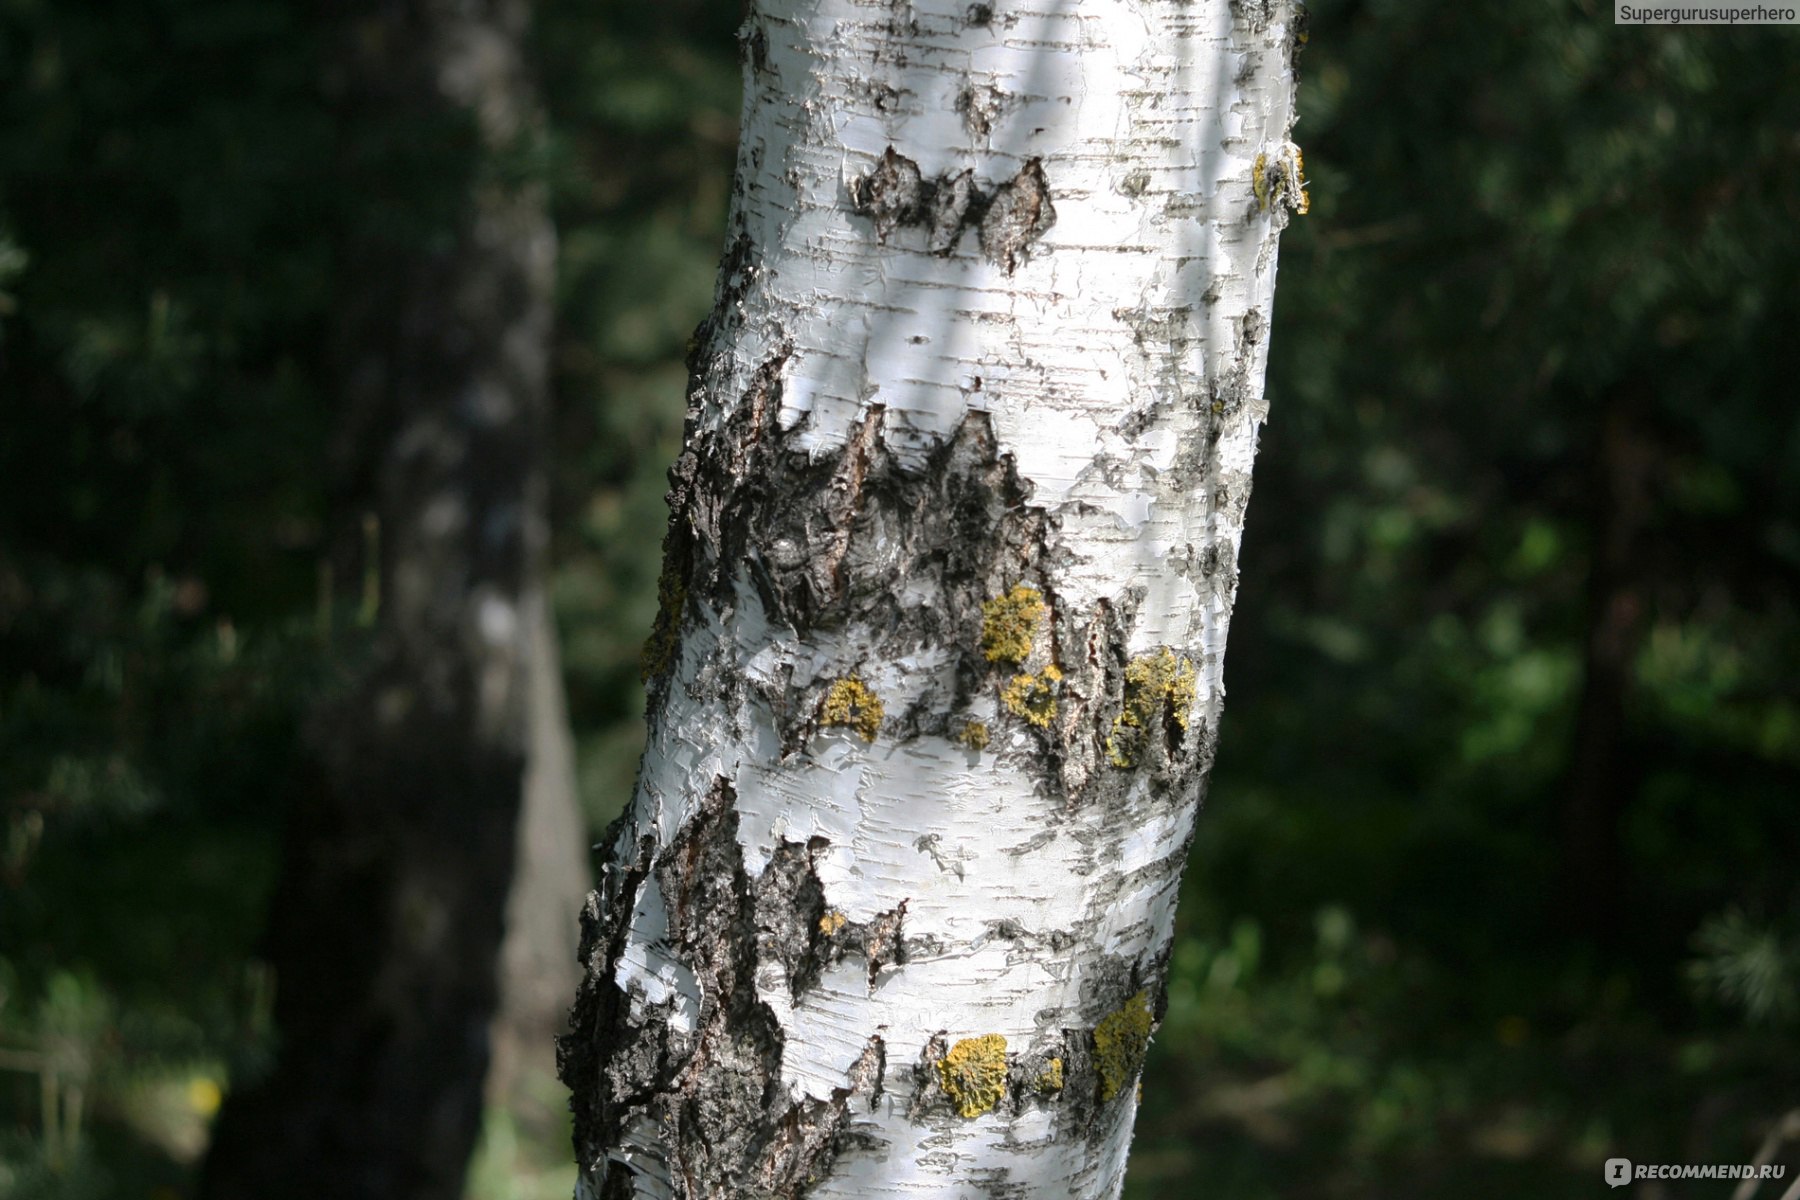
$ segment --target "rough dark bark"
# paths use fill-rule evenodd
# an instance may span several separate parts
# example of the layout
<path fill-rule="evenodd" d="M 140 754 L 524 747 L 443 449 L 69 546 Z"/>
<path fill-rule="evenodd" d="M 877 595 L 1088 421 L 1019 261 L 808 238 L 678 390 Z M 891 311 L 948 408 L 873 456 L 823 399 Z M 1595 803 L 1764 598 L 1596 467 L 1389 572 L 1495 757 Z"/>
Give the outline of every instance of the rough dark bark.
<path fill-rule="evenodd" d="M 581 959 L 588 967 L 563 1052 L 562 1074 L 575 1093 L 576 1136 L 583 1149 L 619 1145 L 627 1121 L 650 1110 L 686 1155 L 670 1165 L 680 1196 L 796 1197 L 828 1167 L 845 1140 L 853 1105 L 871 1106 L 882 1094 L 886 1047 L 874 1032 L 839 1094 L 829 1101 L 789 1099 L 781 1089 L 782 1033 L 750 984 L 760 964 L 781 961 L 797 998 L 828 965 L 853 954 L 865 961 L 869 980 L 905 961 L 904 904 L 872 921 L 822 925 L 825 900 L 802 843 L 781 842 L 761 876 L 751 879 L 740 860 L 730 784 L 715 779 L 707 804 L 674 845 L 621 862 L 616 852 L 584 916 Z M 669 561 L 676 596 L 725 598 L 747 582 L 773 617 L 801 632 L 854 625 L 888 631 L 879 651 L 895 657 L 930 645 L 962 643 L 961 663 L 941 703 L 887 715 L 904 736 L 944 733 L 989 673 L 978 646 L 983 599 L 1038 571 L 1046 524 L 978 413 L 933 454 L 924 473 L 907 472 L 891 459 L 873 424 L 840 454 L 813 459 L 777 424 L 779 355 L 757 374 L 723 437 L 688 434 L 689 449 L 671 471 Z M 694 1037 L 671 1036 L 659 1023 L 628 1020 L 624 994 L 611 985 L 631 896 L 649 874 L 671 906 L 669 939 L 695 965 L 706 999 Z M 783 688 L 765 698 L 788 715 L 782 738 L 796 752 L 829 718 L 804 688 Z M 899 599 L 906 581 L 940 580 L 944 604 L 908 608 Z M 664 615 L 671 638 L 682 622 L 685 599 Z M 624 1172 L 609 1176 L 620 1197 L 631 1196 Z M 714 315 L 722 323 L 733 305 L 728 289 Z M 651 680 L 653 697 L 670 681 L 661 671 Z M 1047 732 L 1044 740 L 1059 763 L 1058 739 Z M 1123 667 L 1122 643 L 1108 649 Z"/>
<path fill-rule="evenodd" d="M 272 1073 L 232 1090 L 218 1124 L 200 1193 L 207 1200 L 458 1200 L 480 1120 L 501 948 L 528 752 L 528 632 L 539 611 L 545 511 L 542 457 L 553 236 L 539 194 L 490 179 L 481 160 L 529 130 L 529 94 L 518 54 L 527 8 L 512 1 L 458 5 L 408 0 L 341 11 L 344 49 L 337 93 L 350 131 L 371 120 L 416 133 L 468 131 L 464 182 L 447 200 L 437 236 L 399 237 L 375 219 L 343 248 L 345 291 L 336 338 L 343 409 L 342 499 L 368 504 L 379 567 L 379 613 L 368 657 L 311 730 L 317 755 L 307 797 L 293 815 L 266 948 L 277 979 L 278 1054 Z"/>

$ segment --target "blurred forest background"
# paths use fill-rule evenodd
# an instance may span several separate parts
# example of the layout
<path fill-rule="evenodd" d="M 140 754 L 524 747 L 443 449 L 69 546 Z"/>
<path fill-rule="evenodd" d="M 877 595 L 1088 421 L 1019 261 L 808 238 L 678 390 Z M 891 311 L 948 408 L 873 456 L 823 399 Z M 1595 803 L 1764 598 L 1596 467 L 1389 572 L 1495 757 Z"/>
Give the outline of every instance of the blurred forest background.
<path fill-rule="evenodd" d="M 1800 1099 L 1800 418 L 1793 365 L 1800 332 L 1800 33 L 1784 28 L 1616 28 L 1598 0 L 1319 0 L 1303 60 L 1300 128 L 1314 205 L 1284 236 L 1265 431 L 1227 670 L 1232 703 L 1184 895 L 1167 1020 L 1152 1050 L 1129 1197 L 1596 1196 L 1602 1160 L 1747 1162 Z M 539 558 L 559 635 L 573 773 L 585 844 L 629 796 L 641 735 L 637 652 L 653 620 L 665 469 L 677 453 L 687 337 L 709 308 L 728 200 L 738 104 L 737 0 L 535 1 L 529 27 L 496 25 L 516 53 L 512 123 L 387 83 L 431 74 L 392 5 L 245 0 L 0 0 L 0 1197 L 196 1196 L 216 1115 L 274 1072 L 299 982 L 282 974 L 279 902 L 312 861 L 282 850 L 312 828 L 334 736 L 328 714 L 383 657 L 395 618 L 375 561 L 389 511 L 378 421 L 344 343 L 397 326 L 381 290 L 413 260 L 456 264 L 496 202 L 549 212 L 557 235 L 545 411 L 519 495 L 546 496 L 550 539 Z M 573 1187 L 565 1122 L 540 1040 L 484 1092 L 471 1200 L 563 1198 Z M 527 734 L 554 758 L 562 720 L 552 685 Z M 348 824 L 385 811 L 389 792 L 370 784 Z"/>

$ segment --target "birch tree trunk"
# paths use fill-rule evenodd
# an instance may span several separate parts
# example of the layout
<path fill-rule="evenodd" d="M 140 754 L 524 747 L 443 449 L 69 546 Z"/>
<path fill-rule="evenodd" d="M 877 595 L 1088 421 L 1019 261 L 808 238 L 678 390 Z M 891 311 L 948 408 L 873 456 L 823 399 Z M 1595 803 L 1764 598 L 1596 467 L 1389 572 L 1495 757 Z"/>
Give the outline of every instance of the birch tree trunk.
<path fill-rule="evenodd" d="M 733 214 L 714 312 L 696 336 L 685 451 L 673 469 L 661 615 L 646 652 L 651 730 L 638 785 L 584 918 L 584 979 L 561 1065 L 574 1097 L 582 1197 L 1105 1197 L 1119 1193 L 1137 1100 L 1136 1075 L 1161 1008 L 1177 887 L 1216 740 L 1225 636 L 1257 427 L 1279 230 L 1306 202 L 1290 131 L 1300 16 L 1289 0 L 894 0 L 754 0 L 743 31 L 747 90 Z"/>

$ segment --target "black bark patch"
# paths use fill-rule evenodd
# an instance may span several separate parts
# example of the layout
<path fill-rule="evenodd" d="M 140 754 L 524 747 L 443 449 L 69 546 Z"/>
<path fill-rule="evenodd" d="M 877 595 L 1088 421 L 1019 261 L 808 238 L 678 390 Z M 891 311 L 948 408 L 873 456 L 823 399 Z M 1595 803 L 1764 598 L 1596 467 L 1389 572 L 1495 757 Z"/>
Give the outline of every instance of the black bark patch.
<path fill-rule="evenodd" d="M 1010 273 L 1029 256 L 1032 246 L 1053 226 L 1056 216 L 1047 179 L 1039 159 L 1030 159 L 1014 178 L 997 188 L 980 223 L 980 243 L 984 256 Z"/>
<path fill-rule="evenodd" d="M 1005 103 L 1005 95 L 991 85 L 971 84 L 960 91 L 956 99 L 955 108 L 963 120 L 965 128 L 973 138 L 987 139 Z"/>
<path fill-rule="evenodd" d="M 1053 226 L 1056 214 L 1041 159 L 1030 159 L 1014 177 L 985 190 L 968 170 L 926 179 L 916 162 L 888 146 L 875 167 L 849 183 L 851 210 L 872 220 L 878 241 L 885 244 L 896 229 L 920 227 L 926 232 L 926 246 L 934 253 L 952 253 L 965 229 L 976 228 L 983 255 L 1010 274 L 1030 256 L 1032 246 Z M 972 133 L 984 137 L 1003 100 L 993 88 L 967 88 L 957 102 Z"/>
<path fill-rule="evenodd" d="M 768 69 L 769 64 L 767 35 L 760 23 L 749 24 L 746 30 L 740 37 L 744 58 L 753 72 L 760 74 Z"/>
<path fill-rule="evenodd" d="M 640 677 L 643 682 L 653 685 L 667 674 L 675 661 L 680 632 L 688 611 L 687 581 L 691 571 L 689 538 L 684 527 L 672 527 L 665 533 L 662 565 L 658 583 L 658 608 L 651 632 L 640 653 Z"/>
<path fill-rule="evenodd" d="M 1027 1200 L 1032 1194 L 1031 1185 L 1026 1182 L 1013 1179 L 1011 1168 L 1007 1167 L 978 1168 L 971 1173 L 970 1180 L 983 1200 Z"/>
<path fill-rule="evenodd" d="M 934 253 L 942 255 L 953 251 L 965 228 L 970 224 L 971 214 L 980 198 L 971 171 L 966 170 L 941 180 L 934 190 L 929 208 L 927 227 L 928 248 Z"/>
<path fill-rule="evenodd" d="M 948 1055 L 950 1044 L 945 1032 L 940 1031 L 927 1040 L 911 1070 L 913 1078 L 913 1095 L 908 1112 L 908 1118 L 917 1122 L 935 1109 L 947 1108 L 952 1104 L 936 1065 Z"/>
<path fill-rule="evenodd" d="M 1060 1035 L 1047 1042 L 1037 1044 L 1013 1057 L 1009 1067 L 1008 1092 L 1013 1113 L 1019 1114 L 1036 1105 L 1057 1104 L 1063 1099 L 1068 1077 L 1068 1051 Z"/>
<path fill-rule="evenodd" d="M 824 901 L 809 860 L 821 846 L 784 843 L 762 877 L 749 879 L 738 843 L 734 792 L 727 781 L 717 778 L 680 834 L 650 862 L 647 843 L 635 850 L 631 867 L 611 874 L 584 914 L 583 958 L 586 968 L 569 1036 L 561 1041 L 561 1075 L 572 1090 L 578 1160 L 605 1196 L 630 1194 L 620 1179 L 632 1169 L 605 1158 L 640 1115 L 655 1123 L 674 1194 L 682 1200 L 729 1196 L 792 1200 L 829 1169 L 855 1101 L 878 1097 L 886 1050 L 874 1036 L 831 1099 L 792 1102 L 781 1083 L 783 1036 L 775 1016 L 757 997 L 754 974 L 764 954 L 797 966 L 816 956 L 816 941 L 800 927 L 817 928 Z M 669 914 L 666 944 L 699 981 L 701 1009 L 692 1037 L 671 1033 L 667 1006 L 634 1005 L 613 982 L 634 905 L 652 879 Z"/>
<path fill-rule="evenodd" d="M 979 649 L 983 602 L 1023 579 L 1036 578 L 1052 524 L 1000 447 L 987 413 L 972 411 L 920 463 L 904 461 L 888 448 L 883 407 L 870 404 L 843 447 L 817 455 L 800 445 L 799 428 L 780 425 L 782 378 L 792 351 L 782 346 L 753 373 L 727 419 L 708 430 L 690 419 L 688 447 L 671 471 L 669 552 L 689 606 L 699 597 L 720 610 L 735 604 L 740 583 L 756 592 L 767 619 L 804 639 L 819 631 L 853 628 L 872 632 L 868 653 L 895 657 L 927 647 L 955 647 L 954 683 L 910 704 L 897 726 L 908 736 L 939 732 L 985 682 L 986 666 Z M 789 753 L 804 745 L 816 729 L 817 681 L 763 684 Z M 697 372 L 694 392 L 702 398 L 719 368 Z M 845 662 L 838 677 L 856 676 L 859 662 Z M 670 623 L 659 618 L 658 633 L 666 636 Z M 650 712 L 661 711 L 653 689 Z"/>
<path fill-rule="evenodd" d="M 815 855 L 828 844 L 824 838 L 815 838 L 806 843 L 779 841 L 756 888 L 756 916 L 760 954 L 764 960 L 779 961 L 786 970 L 792 995 L 796 999 L 816 982 L 823 964 L 822 951 L 832 932 L 823 889 L 815 869 Z"/>
<path fill-rule="evenodd" d="M 1057 735 L 1050 744 L 1051 764 L 1069 806 L 1108 800 L 1122 786 L 1108 777 L 1105 738 L 1123 700 L 1124 673 L 1129 660 L 1128 640 L 1141 594 L 1130 589 L 1116 602 L 1102 600 L 1091 613 L 1077 613 L 1056 605 L 1053 633 L 1064 675 L 1057 720 Z"/>
<path fill-rule="evenodd" d="M 789 1107 L 775 1123 L 774 1134 L 765 1149 L 756 1184 L 763 1189 L 753 1195 L 797 1196 L 815 1179 L 820 1177 L 836 1156 L 854 1144 L 847 1127 L 850 1112 L 866 1104 L 864 1111 L 873 1111 L 883 1092 L 882 1081 L 886 1067 L 885 1041 L 877 1034 L 869 1038 L 861 1055 L 848 1073 L 848 1086 L 834 1089 L 829 1100 L 812 1099 Z"/>
<path fill-rule="evenodd" d="M 882 967 L 903 965 L 906 960 L 906 951 L 903 928 L 907 902 L 903 900 L 897 907 L 879 915 L 870 922 L 862 934 L 862 950 L 867 961 L 868 979 L 870 986 L 874 986 Z"/>
<path fill-rule="evenodd" d="M 1230 8 L 1235 19 L 1244 23 L 1251 33 L 1263 33 L 1274 19 L 1275 0 L 1230 0 Z"/>
<path fill-rule="evenodd" d="M 626 945 L 630 907 L 649 870 L 654 845 L 646 837 L 632 847 L 620 844 L 630 818 L 628 812 L 609 827 L 610 861 L 603 871 L 599 887 L 588 896 L 580 916 L 581 938 L 577 957 L 583 968 L 583 979 L 570 1015 L 570 1032 L 557 1040 L 558 1076 L 570 1087 L 578 1161 L 590 1169 L 597 1160 L 582 1157 L 585 1148 L 614 1145 L 619 1131 L 618 1113 L 648 1097 L 662 1064 L 642 1070 L 643 1052 L 635 1047 L 630 1054 L 603 1054 L 600 1033 L 627 1027 L 628 998 L 611 984 L 611 969 Z M 652 1044 L 653 1034 L 646 1028 L 644 1042 Z M 661 1047 L 652 1052 L 660 1059 Z"/>
<path fill-rule="evenodd" d="M 740 228 L 729 244 L 722 260 L 715 287 L 715 299 L 713 307 L 697 327 L 689 342 L 686 365 L 691 376 L 697 376 L 705 365 L 707 355 L 717 346 L 723 343 L 741 320 L 741 301 L 761 270 L 755 245 L 749 236 Z M 690 408 L 694 397 L 690 394 Z"/>
<path fill-rule="evenodd" d="M 916 161 L 899 154 L 890 145 L 875 168 L 850 184 L 850 196 L 854 212 L 872 219 L 879 241 L 884 242 L 896 227 L 920 223 L 928 198 L 927 186 Z"/>
<path fill-rule="evenodd" d="M 854 953 L 863 956 L 866 962 L 868 983 L 872 990 L 881 970 L 886 967 L 904 965 L 910 952 L 904 934 L 904 918 L 907 902 L 903 901 L 895 908 L 879 914 L 868 922 L 851 921 L 826 907 L 817 926 L 819 936 L 813 939 L 800 966 L 805 982 L 803 987 L 797 974 L 794 993 L 797 1000 L 805 988 L 813 985 L 826 967 Z"/>

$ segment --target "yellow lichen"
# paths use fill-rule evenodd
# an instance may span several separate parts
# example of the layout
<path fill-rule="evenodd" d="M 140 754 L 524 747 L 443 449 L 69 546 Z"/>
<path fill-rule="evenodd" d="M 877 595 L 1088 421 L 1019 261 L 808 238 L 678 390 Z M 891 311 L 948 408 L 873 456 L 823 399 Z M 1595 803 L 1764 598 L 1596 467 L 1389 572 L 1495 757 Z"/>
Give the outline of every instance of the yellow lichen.
<path fill-rule="evenodd" d="M 944 1089 L 963 1118 L 975 1118 L 991 1111 L 1004 1099 L 1007 1073 L 1005 1038 L 997 1033 L 957 1041 L 936 1065 Z"/>
<path fill-rule="evenodd" d="M 1062 672 L 1053 664 L 1049 664 L 1040 673 L 1015 675 L 1002 692 L 1001 700 L 1010 711 L 1037 727 L 1047 727 L 1057 712 L 1056 689 L 1062 679 Z"/>
<path fill-rule="evenodd" d="M 873 741 L 879 729 L 884 710 L 881 700 L 859 679 L 853 676 L 835 681 L 827 693 L 821 709 L 820 720 L 824 726 L 839 726 L 851 728 L 866 741 Z"/>
<path fill-rule="evenodd" d="M 686 587 L 673 552 L 666 550 L 658 583 L 658 610 L 652 630 L 643 647 L 640 656 L 640 678 L 647 683 L 663 675 L 670 667 L 678 644 L 681 621 L 687 598 Z"/>
<path fill-rule="evenodd" d="M 1148 733 L 1160 713 L 1165 729 L 1172 726 L 1184 731 L 1189 727 L 1191 711 L 1197 697 L 1197 676 L 1192 662 L 1184 657 L 1178 657 L 1166 646 L 1156 652 L 1133 659 L 1127 666 L 1123 709 L 1115 719 L 1107 743 L 1108 759 L 1118 768 L 1129 769 L 1137 764 Z"/>
<path fill-rule="evenodd" d="M 1112 1100 L 1141 1068 L 1153 1023 L 1147 992 L 1139 991 L 1120 1009 L 1101 1020 L 1094 1030 L 1094 1060 L 1100 1080 L 1100 1100 Z"/>
<path fill-rule="evenodd" d="M 819 920 L 819 930 L 824 936 L 829 937 L 835 936 L 848 923 L 848 919 L 843 913 L 833 910 L 825 913 Z"/>
<path fill-rule="evenodd" d="M 1310 210 L 1310 197 L 1304 177 L 1304 160 L 1299 147 L 1289 143 L 1276 161 L 1271 162 L 1267 153 L 1259 153 L 1252 166 L 1252 187 L 1260 210 L 1266 212 L 1278 201 L 1285 199 L 1297 215 L 1305 215 Z"/>
<path fill-rule="evenodd" d="M 1044 1068 L 1035 1081 L 1035 1088 L 1041 1093 L 1060 1092 L 1064 1086 L 1064 1067 L 1062 1057 L 1053 1057 L 1046 1063 Z"/>
<path fill-rule="evenodd" d="M 1005 594 L 985 602 L 982 607 L 983 615 L 981 646 L 984 657 L 991 663 L 1022 664 L 1031 654 L 1034 635 L 1046 609 L 1040 591 L 1025 585 L 1017 585 Z"/>
<path fill-rule="evenodd" d="M 969 719 L 962 727 L 955 737 L 958 742 L 971 750 L 982 751 L 990 744 L 990 730 L 984 722 Z"/>

